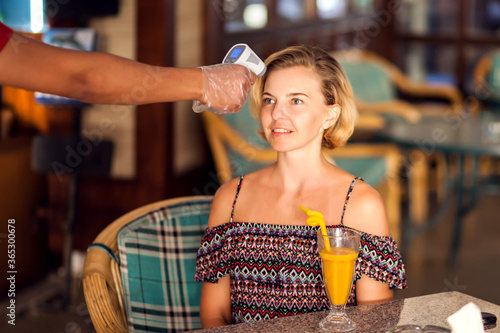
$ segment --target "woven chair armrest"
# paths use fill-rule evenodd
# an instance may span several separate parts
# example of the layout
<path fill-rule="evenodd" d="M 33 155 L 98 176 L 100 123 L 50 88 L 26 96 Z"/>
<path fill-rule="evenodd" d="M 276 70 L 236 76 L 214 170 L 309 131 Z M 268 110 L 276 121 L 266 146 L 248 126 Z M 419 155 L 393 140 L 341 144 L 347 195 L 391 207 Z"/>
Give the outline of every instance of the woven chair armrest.
<path fill-rule="evenodd" d="M 123 333 L 128 332 L 127 326 L 123 319 L 123 316 L 116 311 L 111 298 L 107 282 L 101 274 L 97 273 L 91 273 L 83 277 L 83 282 L 84 292 L 88 310 L 95 328 L 98 333 Z"/>
<path fill-rule="evenodd" d="M 360 113 L 384 114 L 393 115 L 400 117 L 411 123 L 416 123 L 421 119 L 422 115 L 420 111 L 413 105 L 407 102 L 400 100 L 393 100 L 376 102 L 372 102 L 368 103 L 356 97 L 355 103 Z"/>

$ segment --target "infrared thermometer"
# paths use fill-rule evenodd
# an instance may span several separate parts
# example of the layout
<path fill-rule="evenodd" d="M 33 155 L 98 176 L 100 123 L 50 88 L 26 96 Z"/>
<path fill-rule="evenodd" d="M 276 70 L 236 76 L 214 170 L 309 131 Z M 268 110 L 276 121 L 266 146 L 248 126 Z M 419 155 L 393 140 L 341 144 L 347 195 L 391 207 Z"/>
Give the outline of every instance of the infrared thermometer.
<path fill-rule="evenodd" d="M 257 75 L 257 77 L 261 77 L 266 71 L 266 65 L 255 53 L 248 45 L 242 43 L 234 45 L 229 51 L 224 58 L 223 63 L 226 64 L 238 64 L 244 66 Z"/>
<path fill-rule="evenodd" d="M 259 77 L 263 76 L 265 73 L 267 68 L 265 64 L 255 53 L 248 45 L 240 43 L 233 46 L 226 55 L 223 60 L 222 64 L 238 64 L 244 66 L 252 72 Z M 198 113 L 206 111 L 216 114 L 223 114 L 228 112 L 223 110 L 218 110 L 214 108 L 208 107 L 200 102 L 199 100 L 194 100 L 192 108 L 194 112 Z"/>

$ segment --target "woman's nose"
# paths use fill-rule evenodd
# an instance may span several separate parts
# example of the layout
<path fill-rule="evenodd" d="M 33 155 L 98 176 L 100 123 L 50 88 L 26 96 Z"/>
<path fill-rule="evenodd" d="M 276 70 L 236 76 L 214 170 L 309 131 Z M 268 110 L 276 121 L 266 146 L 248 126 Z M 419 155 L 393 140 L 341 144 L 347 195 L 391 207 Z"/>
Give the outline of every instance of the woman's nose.
<path fill-rule="evenodd" d="M 284 117 L 286 113 L 285 112 L 285 105 L 281 104 L 283 103 L 276 102 L 272 112 L 272 117 L 274 120 L 279 119 Z"/>

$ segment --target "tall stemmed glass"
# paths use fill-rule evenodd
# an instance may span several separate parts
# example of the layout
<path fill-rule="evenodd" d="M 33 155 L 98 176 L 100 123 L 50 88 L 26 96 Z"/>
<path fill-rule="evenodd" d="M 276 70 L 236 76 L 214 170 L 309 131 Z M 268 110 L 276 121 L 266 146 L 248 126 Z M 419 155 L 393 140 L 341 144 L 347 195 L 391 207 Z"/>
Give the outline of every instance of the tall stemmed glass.
<path fill-rule="evenodd" d="M 360 240 L 360 236 L 359 232 L 349 229 L 339 227 L 326 230 L 318 230 L 318 250 L 322 261 L 323 277 L 326 289 L 331 305 L 331 310 L 327 317 L 320 322 L 319 326 L 323 329 L 333 332 L 348 332 L 356 329 L 356 324 L 348 318 L 345 312 L 345 308 L 352 286 L 356 260 L 358 256 Z"/>

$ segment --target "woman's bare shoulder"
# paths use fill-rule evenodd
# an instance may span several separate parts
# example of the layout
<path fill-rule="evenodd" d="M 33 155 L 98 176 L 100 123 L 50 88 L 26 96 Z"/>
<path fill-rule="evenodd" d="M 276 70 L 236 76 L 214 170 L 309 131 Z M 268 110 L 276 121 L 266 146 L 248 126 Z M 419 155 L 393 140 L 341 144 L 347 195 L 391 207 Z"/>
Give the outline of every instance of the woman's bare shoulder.
<path fill-rule="evenodd" d="M 389 225 L 383 200 L 378 191 L 363 181 L 358 180 L 352 190 L 346 210 L 344 218 L 344 224 L 369 234 L 383 236 L 387 236 L 390 234 Z"/>
<path fill-rule="evenodd" d="M 217 191 L 214 196 L 211 209 L 208 227 L 212 228 L 223 224 L 229 221 L 231 215 L 232 205 L 234 201 L 236 193 L 240 178 L 235 178 L 226 183 L 222 184 Z"/>

